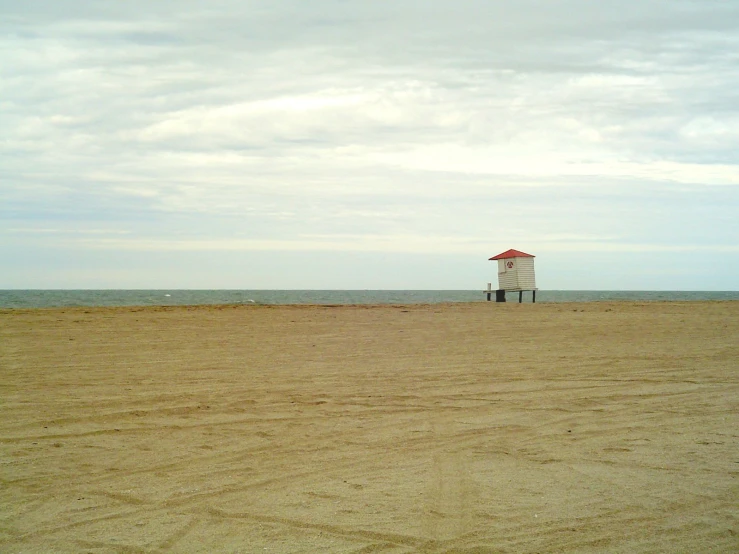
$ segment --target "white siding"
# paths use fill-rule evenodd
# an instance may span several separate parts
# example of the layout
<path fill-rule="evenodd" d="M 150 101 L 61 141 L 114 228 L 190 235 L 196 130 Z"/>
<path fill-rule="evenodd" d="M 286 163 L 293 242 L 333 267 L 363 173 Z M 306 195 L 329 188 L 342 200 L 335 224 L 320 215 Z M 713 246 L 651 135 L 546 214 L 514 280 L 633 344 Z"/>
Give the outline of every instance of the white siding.
<path fill-rule="evenodd" d="M 498 275 L 499 289 L 510 290 L 532 290 L 536 289 L 533 257 L 518 257 L 498 260 Z M 512 265 L 512 267 L 507 266 Z"/>
<path fill-rule="evenodd" d="M 499 289 L 511 290 L 518 288 L 516 266 L 515 261 L 518 259 L 502 259 L 498 261 L 498 271 Z M 505 266 L 507 262 L 513 262 L 513 268 L 509 269 Z"/>
<path fill-rule="evenodd" d="M 534 257 L 527 257 L 525 258 L 516 258 L 517 276 L 517 285 L 519 289 L 526 290 L 536 290 L 534 266 Z"/>

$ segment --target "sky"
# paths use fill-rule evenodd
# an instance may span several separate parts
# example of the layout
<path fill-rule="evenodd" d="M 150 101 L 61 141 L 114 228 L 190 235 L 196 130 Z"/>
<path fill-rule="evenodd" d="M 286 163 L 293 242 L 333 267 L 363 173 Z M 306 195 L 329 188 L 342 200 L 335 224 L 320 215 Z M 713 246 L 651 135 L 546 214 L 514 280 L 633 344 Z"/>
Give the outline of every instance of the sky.
<path fill-rule="evenodd" d="M 481 289 L 497 279 L 497 267 L 487 259 L 512 247 L 536 255 L 537 286 L 542 289 L 739 290 L 739 0 L 515 0 L 310 0 L 64 0 L 0 0 L 0 288 L 391 289 Z"/>

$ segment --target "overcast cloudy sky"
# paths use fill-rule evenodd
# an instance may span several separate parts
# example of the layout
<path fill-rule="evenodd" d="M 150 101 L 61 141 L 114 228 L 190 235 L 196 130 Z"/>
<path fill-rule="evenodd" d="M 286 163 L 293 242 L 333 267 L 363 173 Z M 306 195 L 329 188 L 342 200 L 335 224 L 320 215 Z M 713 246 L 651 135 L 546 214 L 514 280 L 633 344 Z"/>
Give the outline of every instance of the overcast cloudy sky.
<path fill-rule="evenodd" d="M 496 267 L 486 259 L 510 247 L 536 254 L 537 284 L 544 289 L 652 289 L 737 290 L 739 286 L 739 0 L 707 0 L 509 0 L 310 0 L 0 0 L 0 288 L 341 288 L 480 289 L 495 278 Z"/>

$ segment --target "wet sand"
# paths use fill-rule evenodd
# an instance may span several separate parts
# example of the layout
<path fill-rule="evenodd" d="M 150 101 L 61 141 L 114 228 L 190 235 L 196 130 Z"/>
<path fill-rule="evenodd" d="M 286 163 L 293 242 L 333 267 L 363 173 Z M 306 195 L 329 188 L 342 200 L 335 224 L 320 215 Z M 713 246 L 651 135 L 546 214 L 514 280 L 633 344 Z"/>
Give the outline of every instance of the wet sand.
<path fill-rule="evenodd" d="M 0 310 L 0 552 L 326 552 L 330 553 L 475 552 L 739 552 L 739 302 L 616 303 L 576 304 L 476 304 L 335 307 L 261 306 Z"/>

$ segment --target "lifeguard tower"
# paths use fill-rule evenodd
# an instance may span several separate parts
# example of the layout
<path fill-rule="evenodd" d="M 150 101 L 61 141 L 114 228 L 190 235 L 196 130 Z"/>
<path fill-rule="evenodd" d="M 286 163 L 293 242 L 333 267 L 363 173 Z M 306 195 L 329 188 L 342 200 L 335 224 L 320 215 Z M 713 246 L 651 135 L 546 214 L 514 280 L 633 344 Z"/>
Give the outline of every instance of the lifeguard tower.
<path fill-rule="evenodd" d="M 536 290 L 534 264 L 534 256 L 514 249 L 510 249 L 489 259 L 498 262 L 498 280 L 499 286 L 496 292 L 496 302 L 506 302 L 505 293 L 509 291 L 519 292 L 519 304 L 523 298 L 523 291 L 532 291 L 532 302 L 536 302 Z M 487 300 L 491 301 L 492 291 L 492 283 L 488 283 L 488 289 L 484 291 L 487 295 Z"/>

